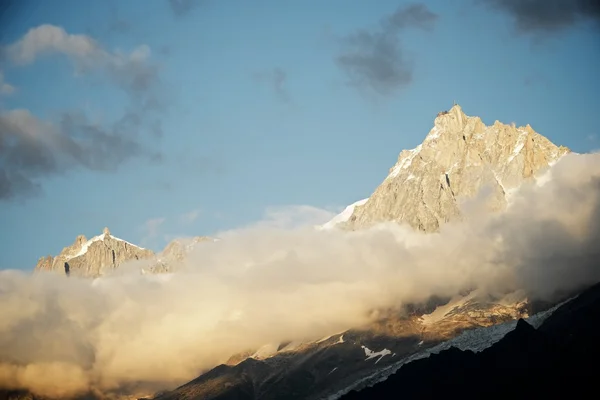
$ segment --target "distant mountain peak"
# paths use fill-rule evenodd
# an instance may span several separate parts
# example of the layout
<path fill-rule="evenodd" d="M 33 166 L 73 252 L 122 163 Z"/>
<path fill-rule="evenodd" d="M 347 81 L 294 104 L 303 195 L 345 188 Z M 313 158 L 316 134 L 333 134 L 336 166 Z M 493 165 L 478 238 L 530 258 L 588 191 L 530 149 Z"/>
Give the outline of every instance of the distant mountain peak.
<path fill-rule="evenodd" d="M 202 242 L 215 242 L 213 238 L 203 236 L 180 238 L 174 240 L 167 244 L 163 251 L 157 254 L 149 250 L 112 235 L 108 227 L 105 227 L 100 234 L 89 239 L 84 235 L 78 235 L 73 244 L 65 248 L 56 256 L 47 256 L 39 259 L 34 271 L 49 271 L 63 274 L 94 278 L 102 276 L 113 271 L 126 262 L 135 261 L 144 261 L 138 265 L 141 273 L 162 273 L 169 272 L 181 265 L 195 247 Z"/>
<path fill-rule="evenodd" d="M 154 256 L 153 252 L 119 238 L 112 236 L 109 229 L 105 227 L 100 235 L 87 239 L 85 235 L 78 235 L 72 245 L 64 248 L 56 257 L 49 256 L 40 258 L 35 268 L 36 271 L 50 271 L 72 275 L 90 277 L 97 277 L 109 272 L 125 262 L 132 260 L 148 259 Z"/>

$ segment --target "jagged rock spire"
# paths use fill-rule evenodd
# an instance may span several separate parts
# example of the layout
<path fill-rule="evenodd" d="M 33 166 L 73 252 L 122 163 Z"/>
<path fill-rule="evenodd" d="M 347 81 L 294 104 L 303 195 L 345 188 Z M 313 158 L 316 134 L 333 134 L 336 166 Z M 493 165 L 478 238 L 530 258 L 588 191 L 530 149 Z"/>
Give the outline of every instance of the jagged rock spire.
<path fill-rule="evenodd" d="M 510 194 L 525 181 L 555 162 L 570 150 L 564 147 L 558 147 L 528 126 L 518 127 L 497 122 L 491 126 L 486 126 L 479 117 L 468 117 L 457 103 L 450 110 L 439 112 L 434 121 L 434 125 L 422 144 L 411 150 L 403 150 L 383 184 L 378 187 L 365 204 L 355 207 L 351 217 L 343 226 L 350 229 L 358 229 L 382 222 L 394 221 L 408 224 L 416 229 L 427 232 L 437 231 L 441 224 L 461 217 L 458 205 L 461 199 L 474 197 L 484 185 L 490 185 L 493 191 L 488 204 L 491 210 L 503 210 L 510 202 Z"/>

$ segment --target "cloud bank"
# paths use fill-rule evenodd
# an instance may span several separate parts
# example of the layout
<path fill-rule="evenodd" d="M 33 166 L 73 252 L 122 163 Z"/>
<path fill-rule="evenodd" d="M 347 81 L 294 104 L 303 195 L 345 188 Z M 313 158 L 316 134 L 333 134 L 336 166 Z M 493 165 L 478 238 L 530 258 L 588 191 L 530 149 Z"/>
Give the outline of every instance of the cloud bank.
<path fill-rule="evenodd" d="M 0 271 L 0 388 L 24 387 L 33 391 L 65 398 L 73 393 L 127 391 L 173 387 L 228 359 L 234 353 L 282 341 L 315 339 L 369 322 L 371 310 L 424 301 L 433 295 L 451 296 L 469 287 L 496 296 L 523 290 L 532 298 L 552 299 L 557 292 L 566 291 L 600 280 L 599 250 L 600 236 L 600 154 L 568 155 L 552 168 L 552 178 L 542 186 L 527 185 L 515 196 L 513 205 L 503 214 L 487 215 L 470 203 L 463 222 L 446 225 L 439 234 L 425 235 L 397 225 L 383 225 L 366 231 L 348 232 L 316 230 L 308 227 L 283 228 L 277 224 L 262 224 L 224 234 L 219 242 L 200 244 L 193 252 L 184 268 L 172 275 L 153 276 L 133 274 L 104 278 L 94 281 L 43 274 L 30 275 L 13 271 Z"/>

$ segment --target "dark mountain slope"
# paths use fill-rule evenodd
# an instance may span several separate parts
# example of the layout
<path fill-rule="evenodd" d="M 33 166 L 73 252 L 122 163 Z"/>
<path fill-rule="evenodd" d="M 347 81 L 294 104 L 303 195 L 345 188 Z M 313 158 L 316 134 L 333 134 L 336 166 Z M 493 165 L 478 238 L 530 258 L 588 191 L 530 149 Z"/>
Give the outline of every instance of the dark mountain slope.
<path fill-rule="evenodd" d="M 470 351 L 463 351 L 453 348 L 406 365 L 385 381 L 357 392 L 353 391 L 341 398 L 345 400 L 380 399 L 422 399 L 455 397 L 463 399 L 496 398 L 582 398 L 597 397 L 597 364 L 600 353 L 600 284 L 596 284 L 571 301 L 561 307 L 536 330 L 524 320 L 519 320 L 516 328 L 491 347 L 477 354 Z"/>

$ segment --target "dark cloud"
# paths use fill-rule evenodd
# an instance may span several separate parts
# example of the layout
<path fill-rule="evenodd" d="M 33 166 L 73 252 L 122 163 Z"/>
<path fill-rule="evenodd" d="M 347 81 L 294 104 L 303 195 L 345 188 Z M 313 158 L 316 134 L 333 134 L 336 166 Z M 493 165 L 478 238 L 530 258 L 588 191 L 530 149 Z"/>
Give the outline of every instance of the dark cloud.
<path fill-rule="evenodd" d="M 206 3 L 206 0 L 168 0 L 169 5 L 172 11 L 177 17 L 181 17 L 186 15 L 202 4 Z"/>
<path fill-rule="evenodd" d="M 50 124 L 42 122 L 26 110 L 11 110 L 0 115 L 0 200 L 8 200 L 27 197 L 41 193 L 41 181 L 46 178 L 79 169 L 94 171 L 114 172 L 125 162 L 134 158 L 144 158 L 153 162 L 161 161 L 161 156 L 147 148 L 140 141 L 141 131 L 145 128 L 144 121 L 140 116 L 129 113 L 111 126 L 101 126 L 88 120 L 84 114 L 77 112 L 66 113 L 62 115 L 58 124 Z"/>
<path fill-rule="evenodd" d="M 416 28 L 426 30 L 432 30 L 438 17 L 424 4 L 412 4 L 398 8 L 393 14 L 383 18 L 380 22 L 378 29 L 373 31 L 361 30 L 342 38 L 342 44 L 346 50 L 335 58 L 336 63 L 349 76 L 349 83 L 362 89 L 366 88 L 381 94 L 388 94 L 411 82 L 413 77 L 413 63 L 405 56 L 400 37 L 402 31 L 409 28 Z"/>
<path fill-rule="evenodd" d="M 493 9 L 508 13 L 513 19 L 517 30 L 522 33 L 549 33 L 564 30 L 580 23 L 590 21 L 596 24 L 596 27 L 600 28 L 600 1 L 596 0 L 479 0 Z"/>
<path fill-rule="evenodd" d="M 405 7 L 398 8 L 393 14 L 388 17 L 383 22 L 390 31 L 399 30 L 404 28 L 413 27 L 428 30 L 433 29 L 438 16 L 434 13 L 424 4 L 412 4 Z"/>
<path fill-rule="evenodd" d="M 268 84 L 273 90 L 277 96 L 280 100 L 287 103 L 290 102 L 290 97 L 285 85 L 287 78 L 287 73 L 282 69 L 277 67 L 269 71 L 265 71 L 256 73 L 253 76 L 257 81 Z"/>

